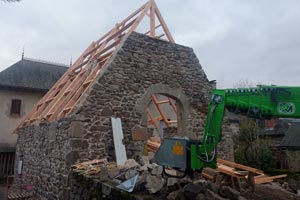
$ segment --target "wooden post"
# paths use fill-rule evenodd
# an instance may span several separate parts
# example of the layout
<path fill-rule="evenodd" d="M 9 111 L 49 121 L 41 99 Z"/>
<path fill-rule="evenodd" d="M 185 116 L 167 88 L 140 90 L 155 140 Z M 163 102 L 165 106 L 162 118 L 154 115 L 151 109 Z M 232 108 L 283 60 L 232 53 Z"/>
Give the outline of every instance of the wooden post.
<path fill-rule="evenodd" d="M 149 4 L 150 2 L 150 37 L 155 37 L 155 9 L 154 5 L 153 0 L 150 0 Z"/>

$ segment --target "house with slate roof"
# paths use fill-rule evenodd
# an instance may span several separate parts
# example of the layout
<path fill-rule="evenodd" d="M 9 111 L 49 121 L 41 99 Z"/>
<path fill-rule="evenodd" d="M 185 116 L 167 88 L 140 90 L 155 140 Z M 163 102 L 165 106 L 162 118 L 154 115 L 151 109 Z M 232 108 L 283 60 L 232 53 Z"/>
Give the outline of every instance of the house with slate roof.
<path fill-rule="evenodd" d="M 282 118 L 270 121 L 267 121 L 268 126 L 259 132 L 260 137 L 270 138 L 270 148 L 276 153 L 277 161 L 277 168 L 286 169 L 296 170 L 300 170 L 300 119 L 280 119 Z"/>
<path fill-rule="evenodd" d="M 9 163 L 11 159 L 6 156 L 9 154 L 14 155 L 17 138 L 17 134 L 11 134 L 21 120 L 32 108 L 37 102 L 52 86 L 65 72 L 68 69 L 66 65 L 54 64 L 22 57 L 22 59 L 6 69 L 0 72 L 0 164 Z M 0 165 L 0 174 L 7 174 L 8 168 Z"/>
<path fill-rule="evenodd" d="M 300 122 L 298 121 L 296 122 L 290 122 L 290 125 L 283 138 L 281 142 L 279 147 L 281 151 L 285 153 L 287 159 L 288 167 L 295 170 L 300 170 Z"/>

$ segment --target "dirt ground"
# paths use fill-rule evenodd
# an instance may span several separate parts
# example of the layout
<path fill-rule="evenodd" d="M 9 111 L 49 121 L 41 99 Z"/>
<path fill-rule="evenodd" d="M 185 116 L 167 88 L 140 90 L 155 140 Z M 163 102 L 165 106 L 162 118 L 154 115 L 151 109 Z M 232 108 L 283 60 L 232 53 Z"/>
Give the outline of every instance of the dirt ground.
<path fill-rule="evenodd" d="M 253 193 L 249 191 L 243 191 L 241 192 L 241 196 L 242 196 L 249 200 L 300 200 L 300 196 L 296 194 L 289 192 L 282 188 L 273 184 L 264 184 L 260 185 L 256 185 L 254 193 Z"/>

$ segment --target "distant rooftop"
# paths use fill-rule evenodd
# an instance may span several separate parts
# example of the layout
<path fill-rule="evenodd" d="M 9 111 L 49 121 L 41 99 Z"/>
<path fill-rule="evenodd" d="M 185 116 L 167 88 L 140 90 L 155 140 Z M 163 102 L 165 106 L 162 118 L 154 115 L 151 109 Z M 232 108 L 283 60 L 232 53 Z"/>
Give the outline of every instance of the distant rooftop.
<path fill-rule="evenodd" d="M 49 90 L 58 79 L 65 73 L 69 66 L 61 64 L 38 60 L 27 58 L 23 58 L 23 59 L 14 64 L 1 72 L 0 73 L 0 88 L 16 89 L 31 90 L 41 91 L 45 91 Z"/>
<path fill-rule="evenodd" d="M 285 136 L 281 142 L 280 146 L 281 148 L 296 149 L 300 149 L 300 123 L 298 122 L 294 122 L 293 124 L 292 122 L 288 129 L 285 135 Z"/>

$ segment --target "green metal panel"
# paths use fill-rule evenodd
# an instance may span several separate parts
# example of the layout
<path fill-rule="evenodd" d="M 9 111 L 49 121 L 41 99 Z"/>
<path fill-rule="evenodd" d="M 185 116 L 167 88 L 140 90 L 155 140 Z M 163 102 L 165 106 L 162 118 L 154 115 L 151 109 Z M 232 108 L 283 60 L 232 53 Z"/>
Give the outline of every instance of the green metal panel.
<path fill-rule="evenodd" d="M 170 156 L 170 153 L 174 152 L 174 146 L 180 139 L 175 139 L 172 144 L 165 145 L 169 147 L 163 151 L 158 151 L 162 156 L 159 162 L 164 165 L 176 167 L 177 166 L 190 168 L 194 170 L 200 170 L 204 167 L 208 166 L 213 168 L 217 167 L 216 158 L 216 145 L 221 141 L 221 129 L 224 111 L 226 108 L 231 111 L 238 114 L 246 115 L 253 118 L 266 118 L 273 117 L 300 118 L 300 87 L 278 86 L 260 86 L 253 88 L 241 88 L 235 89 L 213 90 L 211 101 L 209 105 L 204 134 L 202 143 L 198 144 L 199 142 L 188 141 L 184 144 L 189 151 L 186 151 L 187 155 L 187 165 L 183 164 L 185 161 L 185 156 L 177 160 L 179 163 L 171 161 L 169 159 L 179 155 Z M 159 149 L 163 149 L 165 144 L 164 142 Z"/>
<path fill-rule="evenodd" d="M 226 108 L 232 112 L 239 114 L 246 115 L 253 118 L 268 118 L 272 117 L 293 118 L 300 118 L 300 87 L 278 86 L 260 86 L 253 88 L 241 88 L 235 89 L 213 90 L 212 95 L 212 99 L 209 105 L 206 121 L 206 125 L 202 145 L 191 145 L 191 150 L 190 161 L 192 169 L 200 169 L 206 166 L 216 167 L 216 157 L 213 158 L 216 144 L 221 141 L 221 129 L 224 111 Z M 200 159 L 199 157 L 203 158 L 205 159 Z"/>

